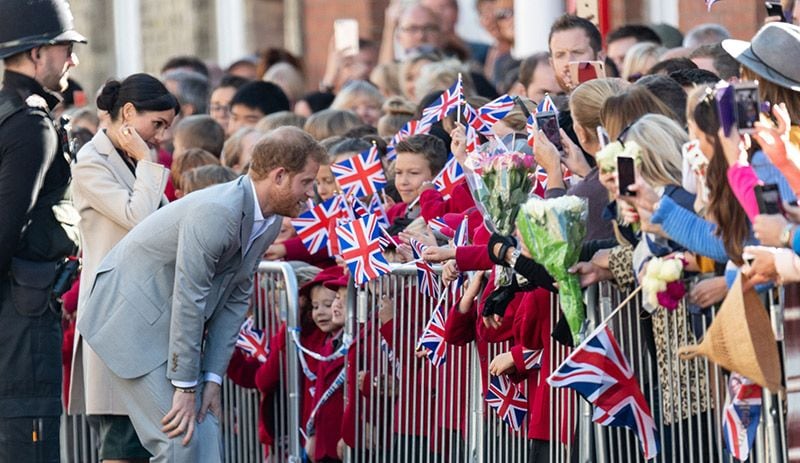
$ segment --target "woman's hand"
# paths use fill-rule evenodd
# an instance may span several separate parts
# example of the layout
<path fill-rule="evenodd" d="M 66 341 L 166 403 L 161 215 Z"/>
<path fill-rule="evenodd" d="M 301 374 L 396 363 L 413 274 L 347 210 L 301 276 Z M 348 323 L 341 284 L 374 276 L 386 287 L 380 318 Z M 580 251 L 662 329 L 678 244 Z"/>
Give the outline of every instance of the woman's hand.
<path fill-rule="evenodd" d="M 749 246 L 744 251 L 753 257 L 752 261 L 742 270 L 743 274 L 750 278 L 756 278 L 760 281 L 777 281 L 779 277 L 775 263 L 775 256 L 770 250 L 764 249 L 759 249 L 759 247 Z"/>
<path fill-rule="evenodd" d="M 635 193 L 635 196 L 625 198 L 634 205 L 639 213 L 643 210 L 653 213 L 654 206 L 660 199 L 660 197 L 651 186 L 644 181 L 639 175 L 634 184 L 629 186 L 629 190 Z"/>
<path fill-rule="evenodd" d="M 609 269 L 600 267 L 591 262 L 580 262 L 567 270 L 571 273 L 579 276 L 581 287 L 585 288 L 601 281 L 608 281 L 613 279 L 613 275 Z"/>
<path fill-rule="evenodd" d="M 150 159 L 150 148 L 135 129 L 131 126 L 123 123 L 117 134 L 117 140 L 120 145 L 119 148 L 124 151 L 133 158 L 138 161 Z"/>
<path fill-rule="evenodd" d="M 581 148 L 571 140 L 563 129 L 559 129 L 561 136 L 561 142 L 564 147 L 565 155 L 563 159 L 564 163 L 571 172 L 581 177 L 585 177 L 591 169 Z"/>
<path fill-rule="evenodd" d="M 722 146 L 724 154 L 729 166 L 741 161 L 739 160 L 746 161 L 747 159 L 746 144 L 735 125 L 731 129 L 729 136 L 725 136 L 722 126 L 718 131 L 718 137 Z"/>
<path fill-rule="evenodd" d="M 757 215 L 753 224 L 753 228 L 755 237 L 764 246 L 783 247 L 781 240 L 781 236 L 789 222 L 780 214 L 765 215 L 764 213 Z"/>
<path fill-rule="evenodd" d="M 535 137 L 535 144 L 534 155 L 537 162 L 548 174 L 548 187 L 552 183 L 550 182 L 557 178 L 559 183 L 563 186 L 563 173 L 561 167 L 561 157 L 558 151 L 546 136 L 542 130 L 537 130 Z"/>
<path fill-rule="evenodd" d="M 724 277 L 714 277 L 700 281 L 694 285 L 689 292 L 689 301 L 697 306 L 705 308 L 709 307 L 722 301 L 728 292 L 728 288 Z"/>

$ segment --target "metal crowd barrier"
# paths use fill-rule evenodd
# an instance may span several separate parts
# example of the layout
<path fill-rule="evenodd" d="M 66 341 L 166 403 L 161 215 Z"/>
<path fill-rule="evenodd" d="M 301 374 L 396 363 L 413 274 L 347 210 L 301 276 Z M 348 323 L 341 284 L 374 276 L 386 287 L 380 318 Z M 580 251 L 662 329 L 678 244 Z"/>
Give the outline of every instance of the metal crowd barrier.
<path fill-rule="evenodd" d="M 419 292 L 415 266 L 394 265 L 392 273 L 348 294 L 346 331 L 354 338 L 356 371 L 363 372 L 369 394 L 356 393 L 356 445 L 345 452 L 346 463 L 526 462 L 528 458 L 527 422 L 519 432 L 514 432 L 484 403 L 479 356 L 474 344 L 447 347 L 447 361 L 438 369 L 416 354 L 415 346 L 437 301 Z M 674 312 L 643 313 L 639 296 L 608 322 L 631 365 L 652 412 L 660 437 L 660 451 L 654 461 L 661 463 L 736 462 L 724 448 L 721 417 L 726 396 L 727 372 L 701 357 L 690 361 L 677 360 L 677 347 L 697 342 L 713 319 L 714 309 L 701 316 L 690 313 L 685 302 Z M 223 386 L 223 442 L 225 462 L 301 462 L 300 403 L 298 356 L 291 339 L 287 339 L 285 366 L 281 363 L 281 385 L 273 399 L 275 443 L 267 450 L 258 441 L 259 393 L 236 386 L 227 378 Z M 550 389 L 550 462 L 643 462 L 638 439 L 630 430 L 604 427 L 591 423 L 592 408 L 569 389 Z M 262 262 L 256 275 L 252 309 L 257 326 L 272 336 L 284 321 L 291 327 L 299 326 L 297 283 L 290 264 Z M 784 396 L 765 393 L 758 433 L 748 463 L 778 463 L 787 461 Z M 62 422 L 65 462 L 97 462 L 95 440 L 82 416 L 65 416 Z M 585 291 L 590 329 L 605 318 L 626 296 L 604 282 Z M 765 297 L 777 332 L 783 301 L 780 288 Z M 554 370 L 571 351 L 553 342 L 549 364 Z M 508 342 L 489 345 L 488 361 L 511 348 Z M 560 317 L 557 295 L 551 297 L 552 324 Z M 317 429 L 341 425 L 337 423 L 317 423 Z M 444 301 L 448 313 L 454 302 L 447 296 Z M 379 329 L 391 313 L 390 328 Z M 345 382 L 345 398 L 350 388 L 361 386 Z"/>

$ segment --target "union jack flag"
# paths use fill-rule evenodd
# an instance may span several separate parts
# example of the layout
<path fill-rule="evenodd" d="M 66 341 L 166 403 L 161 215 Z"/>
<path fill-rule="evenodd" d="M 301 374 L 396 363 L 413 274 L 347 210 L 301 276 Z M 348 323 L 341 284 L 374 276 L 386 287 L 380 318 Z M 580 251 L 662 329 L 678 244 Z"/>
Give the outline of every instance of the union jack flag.
<path fill-rule="evenodd" d="M 536 113 L 546 112 L 558 112 L 558 111 L 554 103 L 549 94 L 546 94 L 542 100 L 541 100 L 537 106 Z"/>
<path fill-rule="evenodd" d="M 377 147 L 374 146 L 352 157 L 331 165 L 331 169 L 339 184 L 346 194 L 358 197 L 364 196 L 368 196 L 384 188 L 386 184 L 386 179 L 379 156 Z"/>
<path fill-rule="evenodd" d="M 534 116 L 532 113 L 528 118 L 526 123 L 526 127 L 528 135 L 527 140 L 528 145 L 532 148 L 534 147 L 535 138 L 536 132 L 536 126 Z"/>
<path fill-rule="evenodd" d="M 438 100 L 423 110 L 421 122 L 424 124 L 432 124 L 444 118 L 457 108 L 461 102 L 462 98 L 462 82 L 460 74 L 457 80 L 449 89 L 444 91 Z"/>
<path fill-rule="evenodd" d="M 268 340 L 263 330 L 254 328 L 254 321 L 252 315 L 245 320 L 241 327 L 236 342 L 235 346 L 252 357 L 256 358 L 259 362 L 264 363 L 267 359 L 269 353 Z"/>
<path fill-rule="evenodd" d="M 291 220 L 292 225 L 308 250 L 312 254 L 317 252 L 327 244 L 329 235 L 329 226 L 331 219 L 339 216 L 341 209 L 339 196 L 334 196 L 326 201 L 313 207 L 309 210 L 303 213 L 298 217 Z"/>
<path fill-rule="evenodd" d="M 511 382 L 506 376 L 492 376 L 486 394 L 485 399 L 488 405 L 495 410 L 499 417 L 503 420 L 516 431 L 519 431 L 524 421 L 527 411 L 527 400 Z"/>
<path fill-rule="evenodd" d="M 469 230 L 468 227 L 468 216 L 464 215 L 463 219 L 455 231 L 453 236 L 452 245 L 454 247 L 466 246 L 469 238 L 468 235 Z M 449 288 L 451 300 L 456 301 L 460 300 L 463 295 L 464 289 L 464 275 L 460 274 L 457 278 L 449 284 Z"/>
<path fill-rule="evenodd" d="M 741 461 L 747 460 L 751 446 L 755 438 L 761 414 L 762 400 L 762 388 L 748 379 L 736 373 L 731 373 L 728 386 L 728 395 L 723 414 L 723 434 L 726 446 L 732 456 Z"/>
<path fill-rule="evenodd" d="M 468 153 L 473 153 L 478 150 L 479 143 L 477 131 L 470 125 L 467 125 L 465 129 L 465 138 L 466 144 L 465 148 Z"/>
<path fill-rule="evenodd" d="M 444 220 L 442 217 L 438 217 L 433 219 L 432 219 L 427 223 L 431 230 L 440 233 L 445 236 L 449 238 L 454 237 L 454 232 Z"/>
<path fill-rule="evenodd" d="M 388 220 L 388 216 L 382 203 L 377 193 L 374 193 L 370 199 L 368 209 L 368 213 L 376 216 L 380 225 L 387 229 L 390 225 Z"/>
<path fill-rule="evenodd" d="M 513 98 L 506 94 L 486 104 L 479 109 L 479 116 L 482 121 L 490 126 L 493 126 L 497 122 L 505 117 L 513 108 L 515 103 Z"/>
<path fill-rule="evenodd" d="M 541 358 L 543 353 L 543 349 L 523 349 L 522 356 L 524 365 L 526 370 L 532 370 L 530 369 L 540 368 L 541 364 Z"/>
<path fill-rule="evenodd" d="M 444 310 L 444 304 L 438 304 L 432 313 L 430 319 L 418 341 L 417 349 L 424 348 L 428 351 L 427 356 L 430 361 L 435 367 L 439 367 L 446 361 L 447 345 L 444 338 L 445 332 L 445 324 L 446 316 Z"/>
<path fill-rule="evenodd" d="M 421 292 L 435 299 L 439 298 L 439 283 L 435 272 L 430 264 L 422 259 L 421 257 L 427 246 L 412 237 L 409 241 L 417 269 L 418 282 L 418 286 Z"/>
<path fill-rule="evenodd" d="M 432 182 L 436 190 L 440 192 L 445 200 L 450 198 L 454 189 L 465 180 L 464 172 L 462 167 L 451 153 L 448 161 Z"/>
<path fill-rule="evenodd" d="M 375 216 L 369 215 L 340 226 L 336 229 L 341 257 L 348 266 L 350 272 L 357 284 L 363 284 L 391 271 L 390 267 L 382 253 L 379 241 L 382 229 L 379 225 Z"/>
<path fill-rule="evenodd" d="M 538 185 L 540 185 L 544 191 L 547 187 L 548 175 L 545 169 L 539 166 L 537 166 L 534 176 L 534 180 L 533 185 L 535 190 Z M 563 172 L 563 179 L 568 185 L 572 178 L 572 174 L 570 170 L 566 166 L 562 166 Z"/>
<path fill-rule="evenodd" d="M 570 387 L 586 398 L 594 407 L 593 421 L 606 426 L 625 427 L 633 430 L 639 437 L 645 459 L 653 459 L 659 450 L 658 434 L 649 408 L 643 396 L 633 371 L 608 326 L 604 324 L 598 327 L 551 375 L 547 380 L 552 387 Z"/>
<path fill-rule="evenodd" d="M 468 216 L 466 214 L 459 225 L 456 229 L 453 238 L 453 246 L 457 247 L 462 246 L 466 246 L 468 242 Z"/>
<path fill-rule="evenodd" d="M 403 125 L 399 132 L 393 136 L 387 146 L 387 160 L 392 162 L 396 157 L 396 153 L 395 146 L 401 141 L 411 136 L 419 134 L 427 134 L 430 132 L 433 123 L 429 121 L 425 122 L 418 120 L 412 120 Z"/>
<path fill-rule="evenodd" d="M 362 217 L 368 215 L 368 210 L 361 201 L 354 196 L 351 195 L 347 197 L 348 205 L 351 209 L 353 213 L 355 218 Z M 373 193 L 374 196 L 378 193 Z"/>
<path fill-rule="evenodd" d="M 492 129 L 492 125 L 482 119 L 480 113 L 476 110 L 468 103 L 464 103 L 464 108 L 463 112 L 467 123 L 467 127 L 473 129 L 473 133 L 477 132 L 489 137 L 493 134 Z"/>

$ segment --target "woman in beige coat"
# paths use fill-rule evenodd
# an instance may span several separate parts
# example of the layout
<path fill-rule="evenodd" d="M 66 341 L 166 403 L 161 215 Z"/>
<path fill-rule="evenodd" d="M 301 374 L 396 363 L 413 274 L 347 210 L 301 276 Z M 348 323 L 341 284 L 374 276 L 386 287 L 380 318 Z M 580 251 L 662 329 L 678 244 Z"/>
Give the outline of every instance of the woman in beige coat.
<path fill-rule="evenodd" d="M 135 74 L 120 82 L 108 81 L 97 99 L 97 108 L 109 112 L 111 122 L 108 128 L 100 131 L 80 151 L 72 168 L 73 201 L 81 216 L 80 227 L 82 238 L 83 266 L 77 316 L 82 317 L 85 298 L 92 287 L 98 266 L 109 251 L 138 223 L 168 201 L 163 194 L 169 174 L 167 169 L 152 160 L 151 149 L 160 142 L 179 110 L 179 104 L 158 79 L 146 74 Z M 110 385 L 107 368 L 77 332 L 75 340 L 69 407 L 69 413 L 86 413 L 92 426 L 100 435 L 100 458 L 106 462 L 119 461 L 148 461 L 149 453 L 142 447 L 129 420 L 121 410 L 116 392 Z"/>

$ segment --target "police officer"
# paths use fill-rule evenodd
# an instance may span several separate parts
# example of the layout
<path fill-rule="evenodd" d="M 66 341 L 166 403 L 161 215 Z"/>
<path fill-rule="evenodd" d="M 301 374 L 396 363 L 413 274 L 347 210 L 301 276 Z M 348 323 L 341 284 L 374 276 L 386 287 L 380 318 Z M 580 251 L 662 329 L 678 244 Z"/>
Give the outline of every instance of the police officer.
<path fill-rule="evenodd" d="M 77 213 L 69 200 L 70 162 L 63 130 L 55 122 L 49 113 L 60 100 L 59 92 L 66 88 L 68 70 L 77 64 L 72 44 L 86 42 L 85 38 L 74 30 L 69 5 L 63 0 L 3 0 L 0 4 L 0 59 L 4 60 L 5 72 L 0 90 L 0 462 L 58 462 L 62 380 L 60 307 L 53 301 L 52 292 L 65 257 L 76 253 L 79 240 L 76 224 Z"/>

